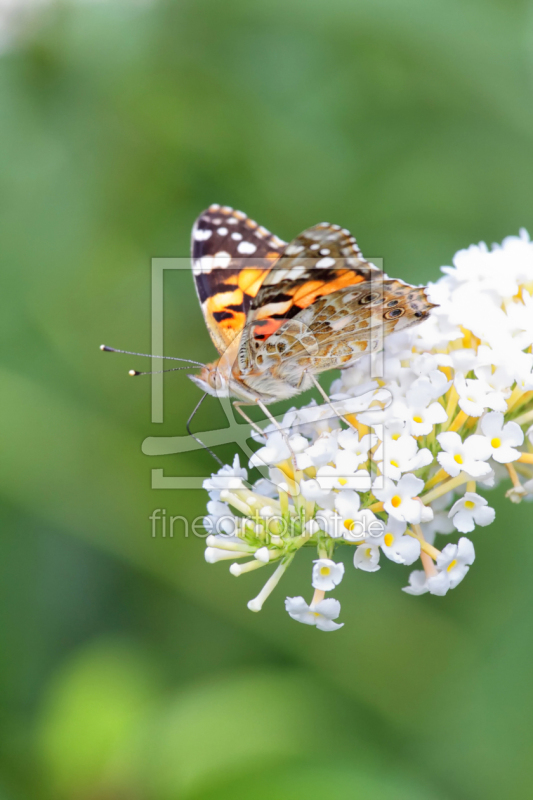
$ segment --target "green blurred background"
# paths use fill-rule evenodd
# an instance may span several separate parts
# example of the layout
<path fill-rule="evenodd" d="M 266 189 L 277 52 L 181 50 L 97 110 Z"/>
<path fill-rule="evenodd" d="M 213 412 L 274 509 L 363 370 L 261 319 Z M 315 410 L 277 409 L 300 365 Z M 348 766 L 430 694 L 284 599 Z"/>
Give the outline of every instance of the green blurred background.
<path fill-rule="evenodd" d="M 366 255 L 384 258 L 387 273 L 415 282 L 435 279 L 456 250 L 478 240 L 496 241 L 533 224 L 533 3 L 522 0 L 269 0 L 263 4 L 233 0 L 58 2 L 0 54 L 0 108 L 2 335 L 0 630 L 0 800 L 206 800 L 344 798 L 376 800 L 466 800 L 531 797 L 533 750 L 531 505 L 511 506 L 498 491 L 496 524 L 474 534 L 478 559 L 467 580 L 447 598 L 402 594 L 408 571 L 387 563 L 376 576 L 349 571 L 338 591 L 345 628 L 331 636 L 292 622 L 283 609 L 284 595 L 309 594 L 311 554 L 302 555 L 259 616 L 245 609 L 265 579 L 262 572 L 234 580 L 223 564 L 206 565 L 201 538 L 151 539 L 149 515 L 157 507 L 192 518 L 205 511 L 206 493 L 151 490 L 150 468 L 163 468 L 167 475 L 204 475 L 214 466 L 204 453 L 150 459 L 139 450 L 146 436 L 180 435 L 199 392 L 181 372 L 165 376 L 165 424 L 150 424 L 150 379 L 127 380 L 126 369 L 145 366 L 141 360 L 100 354 L 100 342 L 144 352 L 150 349 L 150 258 L 188 255 L 190 228 L 197 214 L 213 201 L 241 208 L 286 240 L 323 218 L 352 229 Z M 214 357 L 188 272 L 166 276 L 166 351 L 203 360 Z M 198 430 L 223 419 L 211 400 L 197 420 Z"/>

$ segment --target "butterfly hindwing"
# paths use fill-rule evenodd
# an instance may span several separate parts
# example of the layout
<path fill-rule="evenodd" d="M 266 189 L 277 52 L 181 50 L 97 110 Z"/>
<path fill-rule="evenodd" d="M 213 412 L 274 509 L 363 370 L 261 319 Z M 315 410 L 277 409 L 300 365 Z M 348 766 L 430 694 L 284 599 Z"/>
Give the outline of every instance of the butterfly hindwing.
<path fill-rule="evenodd" d="M 240 354 L 254 372 L 269 372 L 277 375 L 281 381 L 292 381 L 295 375 L 308 371 L 315 374 L 334 368 L 345 368 L 353 364 L 361 355 L 381 349 L 385 338 L 395 330 L 412 326 L 427 316 L 432 306 L 427 299 L 423 288 L 410 287 L 398 279 L 360 282 L 319 298 L 311 305 L 301 310 L 291 319 L 283 320 L 279 328 L 262 342 L 252 335 L 242 342 Z"/>

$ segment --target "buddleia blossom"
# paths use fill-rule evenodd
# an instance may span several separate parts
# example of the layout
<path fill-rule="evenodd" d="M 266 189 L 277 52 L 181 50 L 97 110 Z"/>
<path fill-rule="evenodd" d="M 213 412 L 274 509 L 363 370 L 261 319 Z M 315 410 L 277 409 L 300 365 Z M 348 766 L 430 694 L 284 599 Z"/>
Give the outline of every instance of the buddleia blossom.
<path fill-rule="evenodd" d="M 407 594 L 445 596 L 465 579 L 475 560 L 474 543 L 466 535 L 483 539 L 495 517 L 489 495 L 501 484 L 512 502 L 533 499 L 533 245 L 524 231 L 491 249 L 480 243 L 456 254 L 452 266 L 442 268 L 443 277 L 428 287 L 429 300 L 439 305 L 424 323 L 387 337 L 384 353 L 364 355 L 353 367 L 346 369 L 330 388 L 331 405 L 314 403 L 292 410 L 253 436 L 260 445 L 249 466 L 263 473 L 255 483 L 237 459 L 204 483 L 210 495 L 205 525 L 208 531 L 206 561 L 230 560 L 230 572 L 237 576 L 256 569 L 275 567 L 261 592 L 247 604 L 251 611 L 259 611 L 300 550 L 312 550 L 308 571 L 313 592 L 308 598 L 287 596 L 284 606 L 292 619 L 325 631 L 339 630 L 340 603 L 327 595 L 343 580 L 370 580 L 361 573 L 378 573 L 388 562 L 408 570 L 397 584 Z"/>

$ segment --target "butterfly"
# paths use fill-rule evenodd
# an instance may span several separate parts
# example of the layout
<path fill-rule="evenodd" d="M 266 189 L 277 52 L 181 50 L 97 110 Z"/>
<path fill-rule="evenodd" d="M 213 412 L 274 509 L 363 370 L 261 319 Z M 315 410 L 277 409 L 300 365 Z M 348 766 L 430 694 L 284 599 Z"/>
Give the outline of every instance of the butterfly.
<path fill-rule="evenodd" d="M 315 376 L 327 370 L 350 367 L 364 354 L 380 350 L 387 335 L 425 321 L 434 305 L 428 300 L 424 287 L 413 287 L 402 281 L 385 278 L 379 269 L 364 259 L 354 237 L 338 225 L 320 223 L 306 230 L 288 244 L 242 213 L 229 207 L 213 204 L 197 218 L 192 231 L 192 269 L 196 288 L 207 328 L 219 355 L 218 360 L 204 366 L 199 375 L 188 376 L 206 393 L 220 397 L 234 397 L 243 404 L 265 405 L 292 397 L 314 386 L 322 390 Z"/>

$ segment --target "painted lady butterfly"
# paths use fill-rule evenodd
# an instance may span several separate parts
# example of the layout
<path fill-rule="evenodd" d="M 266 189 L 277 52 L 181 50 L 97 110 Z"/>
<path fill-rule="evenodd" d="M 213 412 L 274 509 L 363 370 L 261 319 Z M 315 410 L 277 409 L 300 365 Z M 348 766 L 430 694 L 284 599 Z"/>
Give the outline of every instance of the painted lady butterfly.
<path fill-rule="evenodd" d="M 384 338 L 392 332 L 417 324 L 427 318 L 433 305 L 427 299 L 424 288 L 410 286 L 399 280 L 385 279 L 383 273 L 363 258 L 355 240 L 348 230 L 326 223 L 315 225 L 287 244 L 242 213 L 226 206 L 212 205 L 195 222 L 192 233 L 192 265 L 195 284 L 208 330 L 220 356 L 216 361 L 203 367 L 199 375 L 188 376 L 205 392 L 217 396 L 233 397 L 242 402 L 264 406 L 276 401 L 292 397 L 315 385 L 322 392 L 315 376 L 326 370 L 349 367 L 363 354 L 381 349 Z"/>

